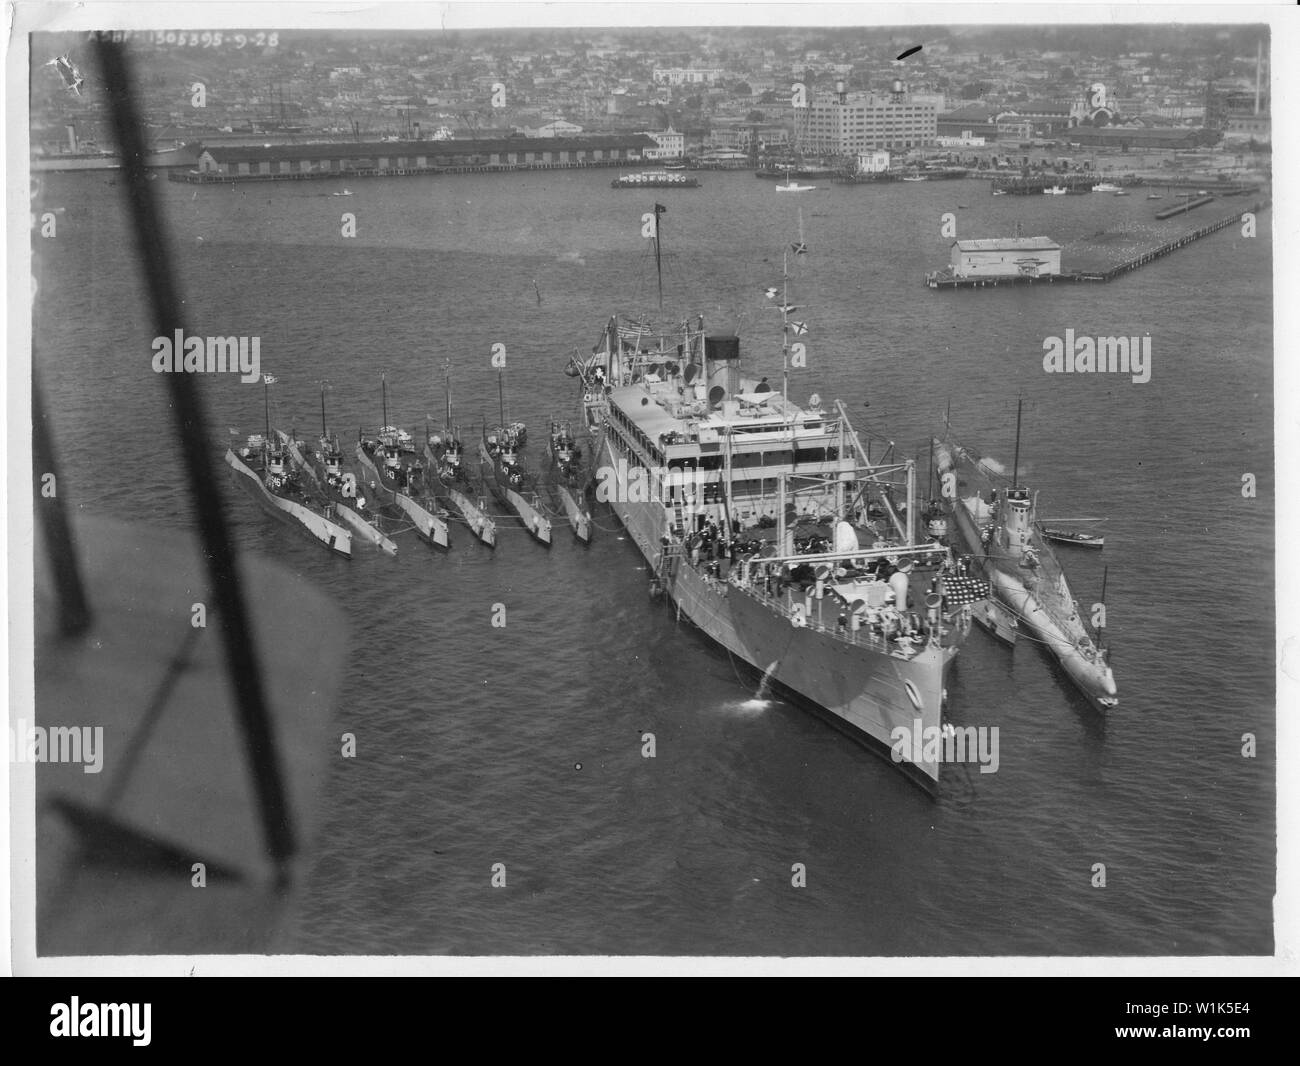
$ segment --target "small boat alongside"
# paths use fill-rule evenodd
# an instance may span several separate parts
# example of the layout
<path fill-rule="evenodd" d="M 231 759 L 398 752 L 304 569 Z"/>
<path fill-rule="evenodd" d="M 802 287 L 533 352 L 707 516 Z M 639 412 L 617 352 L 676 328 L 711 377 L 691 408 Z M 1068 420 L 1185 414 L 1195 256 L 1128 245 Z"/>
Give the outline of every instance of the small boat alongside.
<path fill-rule="evenodd" d="M 789 177 L 785 183 L 776 185 L 775 188 L 777 192 L 798 192 L 813 191 L 818 187 L 814 185 L 802 185 L 795 181 L 793 177 Z"/>
<path fill-rule="evenodd" d="M 1105 193 L 1117 193 L 1121 191 L 1121 187 L 1112 183 L 1103 181 L 1090 187 L 1092 192 Z"/>
<path fill-rule="evenodd" d="M 1043 195 L 1066 195 L 1069 190 L 1065 187 L 1056 185 L 1055 185 L 1042 189 Z"/>
<path fill-rule="evenodd" d="M 1100 549 L 1104 547 L 1104 536 L 1078 531 L 1072 531 L 1052 527 L 1040 526 L 1039 531 L 1044 539 L 1060 543 L 1081 547 Z"/>

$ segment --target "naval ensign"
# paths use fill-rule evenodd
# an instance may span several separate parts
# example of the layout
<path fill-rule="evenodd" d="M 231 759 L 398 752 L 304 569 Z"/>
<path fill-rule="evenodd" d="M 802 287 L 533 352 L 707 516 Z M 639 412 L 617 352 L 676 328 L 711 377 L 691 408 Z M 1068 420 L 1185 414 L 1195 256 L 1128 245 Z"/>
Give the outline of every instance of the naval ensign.
<path fill-rule="evenodd" d="M 254 383 L 260 379 L 260 337 L 185 337 L 181 329 L 176 329 L 172 337 L 156 337 L 152 343 L 153 355 L 152 367 L 155 372 L 192 373 L 239 373 L 243 383 Z"/>

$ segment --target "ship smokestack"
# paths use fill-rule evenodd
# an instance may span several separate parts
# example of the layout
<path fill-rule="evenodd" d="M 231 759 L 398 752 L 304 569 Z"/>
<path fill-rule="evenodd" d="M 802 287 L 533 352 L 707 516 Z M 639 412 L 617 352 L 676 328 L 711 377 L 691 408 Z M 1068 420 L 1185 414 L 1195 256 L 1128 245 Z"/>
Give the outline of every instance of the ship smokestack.
<path fill-rule="evenodd" d="M 709 403 L 714 406 L 738 394 L 740 386 L 740 361 L 739 338 L 734 336 L 707 335 L 705 339 L 705 356 Z"/>

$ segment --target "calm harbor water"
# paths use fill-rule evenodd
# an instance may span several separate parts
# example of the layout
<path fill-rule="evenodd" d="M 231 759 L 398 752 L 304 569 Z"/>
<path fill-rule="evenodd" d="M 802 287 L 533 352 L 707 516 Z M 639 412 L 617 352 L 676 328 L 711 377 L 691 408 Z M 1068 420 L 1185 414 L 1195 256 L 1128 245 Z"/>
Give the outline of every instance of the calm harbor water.
<path fill-rule="evenodd" d="M 294 949 L 306 953 L 441 954 L 1001 955 L 1270 954 L 1275 861 L 1274 773 L 1271 243 L 1267 213 L 1254 240 L 1231 228 L 1109 285 L 930 293 L 922 278 L 948 258 L 939 216 L 956 212 L 959 237 L 1047 234 L 1068 246 L 1106 228 L 1143 225 L 1155 208 L 1140 197 L 991 197 L 983 181 L 838 187 L 785 196 L 748 173 L 703 174 L 701 190 L 611 191 L 609 170 L 427 178 L 342 183 L 194 187 L 159 181 L 192 331 L 261 337 L 261 371 L 275 375 L 273 421 L 312 432 L 318 423 L 318 380 L 328 378 L 331 423 L 343 436 L 380 422 L 380 372 L 387 372 L 391 418 L 415 430 L 442 411 L 442 364 L 452 360 L 456 407 L 464 422 L 497 414 L 492 345 L 506 345 L 509 411 L 543 439 L 548 416 L 576 416 L 575 382 L 560 372 L 571 350 L 590 351 L 609 313 L 650 307 L 655 285 L 640 215 L 664 202 L 665 306 L 703 315 L 721 333 L 739 332 L 748 368 L 780 380 L 779 316 L 763 290 L 780 283 L 783 249 L 803 235 L 791 295 L 808 327 L 809 368 L 791 375 L 792 395 L 843 399 L 872 444 L 919 456 L 948 409 L 962 439 L 1010 465 L 1017 396 L 1025 397 L 1021 478 L 1039 491 L 1041 516 L 1106 516 L 1104 553 L 1059 550 L 1078 600 L 1092 603 L 1107 565 L 1108 636 L 1122 705 L 1103 720 L 1031 643 L 1009 651 L 972 633 L 949 688 L 953 722 L 1000 729 L 998 773 L 948 773 L 934 798 L 805 711 L 777 699 L 752 700 L 759 678 L 647 598 L 642 558 L 607 517 L 585 551 L 561 529 L 550 552 L 507 528 L 493 554 L 460 534 L 442 555 L 405 534 L 396 560 L 358 548 L 349 563 L 266 516 L 220 472 L 241 548 L 269 555 L 335 597 L 348 613 L 352 648 L 339 706 L 320 709 L 359 737 L 362 756 L 334 767 Z M 103 173 L 45 177 L 40 204 L 65 206 L 56 239 L 39 243 L 37 357 L 50 398 L 67 497 L 93 511 L 180 529 L 193 527 L 161 382 L 150 368 L 152 335 L 119 189 Z M 1043 339 L 1076 336 L 1151 335 L 1154 373 L 1145 385 L 1116 374 L 1044 374 Z M 214 459 L 231 435 L 262 429 L 262 388 L 205 378 Z M 656 734 L 657 758 L 641 758 L 642 733 Z M 490 887 L 492 864 L 506 864 L 507 888 Z M 1244 472 L 1258 476 L 1258 498 L 1242 498 Z M 807 888 L 791 887 L 792 864 L 806 865 Z M 1258 737 L 1258 757 L 1241 757 L 1246 732 Z M 491 627 L 495 603 L 507 605 L 507 627 Z M 342 237 L 343 212 L 355 214 L 356 237 Z M 1106 864 L 1106 888 L 1092 886 L 1095 863 Z"/>

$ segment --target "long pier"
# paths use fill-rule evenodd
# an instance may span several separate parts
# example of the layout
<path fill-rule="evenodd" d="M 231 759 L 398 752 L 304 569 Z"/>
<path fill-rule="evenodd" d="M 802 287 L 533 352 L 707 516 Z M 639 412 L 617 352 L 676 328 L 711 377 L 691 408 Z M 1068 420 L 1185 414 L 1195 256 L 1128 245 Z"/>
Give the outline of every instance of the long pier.
<path fill-rule="evenodd" d="M 1011 177 L 993 177 L 990 191 L 1015 195 L 1041 194 L 1044 189 L 1050 186 L 1064 187 L 1071 194 L 1090 193 L 1094 184 L 1108 183 L 1126 188 L 1166 189 L 1185 188 L 1204 190 L 1204 194 L 1215 196 L 1231 196 L 1260 191 L 1259 183 L 1229 182 L 1201 179 L 1176 178 L 1166 179 L 1131 176 L 1126 178 L 1106 177 L 1096 174 L 1074 172 L 1067 174 L 1045 174 Z"/>
<path fill-rule="evenodd" d="M 1206 205 L 1214 201 L 1215 197 L 1211 195 L 1204 195 L 1191 200 L 1187 200 L 1175 206 L 1170 207 L 1156 213 L 1155 218 L 1159 220 L 1164 220 Z"/>
<path fill-rule="evenodd" d="M 191 170 L 179 172 L 173 170 L 167 174 L 170 181 L 192 184 L 230 184 L 252 182 L 339 180 L 408 176 L 434 176 L 452 174 L 491 173 L 565 169 L 616 168 L 629 169 L 646 166 L 646 161 L 634 160 L 593 160 L 540 163 L 485 164 L 414 167 L 359 168 L 335 171 L 327 170 L 249 174 L 204 173 Z"/>
<path fill-rule="evenodd" d="M 1149 249 L 1105 271 L 1080 271 L 1040 276 L 1023 275 L 974 277 L 953 275 L 950 267 L 926 274 L 926 286 L 932 289 L 980 288 L 1013 285 L 1032 285 L 1091 282 L 1108 282 L 1170 254 L 1206 236 L 1233 225 L 1240 225 L 1242 214 L 1248 211 L 1257 213 L 1268 206 L 1267 202 L 1259 202 L 1248 208 L 1171 239 L 1154 248 Z"/>

